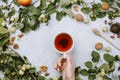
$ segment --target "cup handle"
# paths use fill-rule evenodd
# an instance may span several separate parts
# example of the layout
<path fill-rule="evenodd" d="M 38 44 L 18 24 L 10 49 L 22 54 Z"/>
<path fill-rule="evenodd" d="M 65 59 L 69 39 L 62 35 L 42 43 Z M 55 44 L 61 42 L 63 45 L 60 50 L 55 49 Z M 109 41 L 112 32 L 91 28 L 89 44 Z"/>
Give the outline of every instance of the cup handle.
<path fill-rule="evenodd" d="M 66 62 L 67 54 L 66 52 L 64 55 L 63 53 L 63 56 L 64 60 L 63 58 L 62 63 L 65 63 Z"/>

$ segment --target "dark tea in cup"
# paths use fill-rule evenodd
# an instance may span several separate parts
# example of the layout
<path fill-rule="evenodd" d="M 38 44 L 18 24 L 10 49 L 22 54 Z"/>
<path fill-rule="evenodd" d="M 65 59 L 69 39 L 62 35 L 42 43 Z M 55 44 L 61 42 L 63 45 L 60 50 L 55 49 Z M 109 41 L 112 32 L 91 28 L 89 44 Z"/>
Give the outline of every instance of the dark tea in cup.
<path fill-rule="evenodd" d="M 73 40 L 71 36 L 67 33 L 62 33 L 58 34 L 55 38 L 54 43 L 54 45 L 56 49 L 59 53 L 67 53 L 71 51 L 73 46 Z"/>

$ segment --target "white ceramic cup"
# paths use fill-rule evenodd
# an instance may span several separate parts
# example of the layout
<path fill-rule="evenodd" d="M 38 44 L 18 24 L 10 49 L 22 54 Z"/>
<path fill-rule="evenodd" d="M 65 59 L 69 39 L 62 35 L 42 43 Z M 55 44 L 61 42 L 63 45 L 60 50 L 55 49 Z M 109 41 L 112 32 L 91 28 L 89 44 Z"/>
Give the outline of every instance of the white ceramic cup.
<path fill-rule="evenodd" d="M 74 46 L 74 42 L 73 39 L 70 34 L 65 32 L 60 32 L 62 33 L 59 33 L 55 36 L 53 44 L 54 44 L 54 47 L 56 51 L 64 56 L 64 58 L 66 58 L 68 53 L 70 53 Z M 71 38 L 72 42 L 71 47 L 66 51 L 61 51 L 56 48 L 55 43 L 56 38 L 60 35 L 62 34 L 65 34 L 69 36 Z"/>

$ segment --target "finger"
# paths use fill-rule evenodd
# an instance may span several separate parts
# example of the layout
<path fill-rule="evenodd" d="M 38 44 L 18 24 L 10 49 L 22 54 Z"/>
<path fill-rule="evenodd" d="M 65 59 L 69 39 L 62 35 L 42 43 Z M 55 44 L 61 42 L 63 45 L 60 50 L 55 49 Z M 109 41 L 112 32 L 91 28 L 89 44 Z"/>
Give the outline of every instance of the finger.
<path fill-rule="evenodd" d="M 58 66 L 61 67 L 63 63 L 62 60 L 63 62 L 64 56 L 61 56 L 63 57 L 59 58 L 58 62 Z"/>
<path fill-rule="evenodd" d="M 73 63 L 73 60 L 71 55 L 69 54 L 67 54 L 67 63 L 71 63 L 69 64 Z"/>
<path fill-rule="evenodd" d="M 56 62 L 54 67 L 57 71 L 57 64 Z"/>

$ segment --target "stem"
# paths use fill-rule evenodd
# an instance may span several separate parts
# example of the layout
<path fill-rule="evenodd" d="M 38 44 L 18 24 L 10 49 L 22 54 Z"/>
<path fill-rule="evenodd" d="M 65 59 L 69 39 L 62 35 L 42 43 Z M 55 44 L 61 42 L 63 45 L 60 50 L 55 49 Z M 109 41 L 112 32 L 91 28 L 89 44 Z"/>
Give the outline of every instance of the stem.
<path fill-rule="evenodd" d="M 33 75 L 31 76 L 35 79 L 33 80 L 37 80 Z"/>
<path fill-rule="evenodd" d="M 51 10 L 53 10 L 53 9 L 58 7 L 59 5 L 56 4 L 55 6 L 50 9 L 49 9 L 46 11 L 44 12 L 46 13 Z"/>

